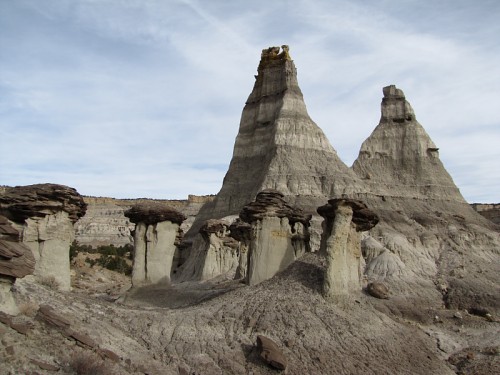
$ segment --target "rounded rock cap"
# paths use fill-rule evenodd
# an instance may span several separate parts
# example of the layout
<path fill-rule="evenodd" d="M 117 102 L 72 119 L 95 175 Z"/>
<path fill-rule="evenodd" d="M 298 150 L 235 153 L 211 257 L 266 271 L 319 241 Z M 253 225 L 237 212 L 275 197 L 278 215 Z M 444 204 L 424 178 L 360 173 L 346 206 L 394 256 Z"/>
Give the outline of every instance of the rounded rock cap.
<path fill-rule="evenodd" d="M 150 225 L 165 221 L 169 221 L 179 225 L 186 219 L 185 215 L 173 208 L 157 202 L 150 202 L 146 203 L 140 203 L 135 205 L 125 212 L 124 215 L 129 218 L 132 223 L 143 223 L 147 225 Z"/>
<path fill-rule="evenodd" d="M 353 213 L 352 221 L 356 227 L 356 231 L 366 231 L 374 227 L 379 221 L 378 215 L 367 207 L 365 203 L 359 200 L 344 198 L 338 198 L 334 199 L 330 199 L 326 205 L 318 207 L 317 211 L 322 217 L 334 219 L 336 211 L 339 206 L 351 206 Z"/>

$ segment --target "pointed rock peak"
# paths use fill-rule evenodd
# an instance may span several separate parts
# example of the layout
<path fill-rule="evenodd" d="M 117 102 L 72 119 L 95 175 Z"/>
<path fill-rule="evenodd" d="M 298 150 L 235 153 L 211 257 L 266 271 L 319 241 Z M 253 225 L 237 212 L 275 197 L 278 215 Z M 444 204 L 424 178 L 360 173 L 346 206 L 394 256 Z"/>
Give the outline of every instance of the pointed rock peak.
<path fill-rule="evenodd" d="M 280 47 L 272 47 L 262 50 L 261 59 L 258 68 L 258 73 L 254 87 L 246 103 L 249 104 L 259 103 L 264 99 L 270 100 L 290 89 L 298 94 L 302 96 L 298 85 L 296 68 L 289 54 L 289 49 L 287 45 L 283 45 L 280 53 Z"/>
<path fill-rule="evenodd" d="M 371 193 L 377 195 L 426 199 L 450 200 L 464 202 L 461 194 L 439 159 L 438 149 L 423 127 L 416 119 L 413 109 L 406 99 L 403 91 L 392 85 L 383 88 L 383 95 L 381 110 L 382 114 L 380 122 L 370 136 L 363 143 L 358 157 L 353 165 L 353 169 L 358 176 L 365 180 L 366 185 Z"/>
<path fill-rule="evenodd" d="M 197 217 L 189 234 L 195 233 L 203 221 L 213 218 L 220 218 L 239 213 L 243 207 L 254 200 L 259 192 L 266 189 L 276 189 L 284 195 L 284 200 L 311 213 L 327 198 L 338 196 L 358 189 L 361 183 L 357 177 L 340 159 L 323 132 L 309 116 L 297 79 L 296 67 L 290 57 L 288 46 L 265 48 L 262 53 L 255 82 L 242 113 L 238 134 L 235 141 L 232 159 L 221 189 L 214 201 L 204 206 Z"/>
<path fill-rule="evenodd" d="M 382 115 L 381 121 L 391 121 L 397 123 L 402 123 L 411 121 L 415 119 L 415 115 L 413 109 L 409 103 L 406 99 L 404 94 L 402 90 L 395 87 L 395 85 L 389 85 L 391 86 L 384 87 L 383 90 L 384 97 L 383 98 L 381 107 Z"/>

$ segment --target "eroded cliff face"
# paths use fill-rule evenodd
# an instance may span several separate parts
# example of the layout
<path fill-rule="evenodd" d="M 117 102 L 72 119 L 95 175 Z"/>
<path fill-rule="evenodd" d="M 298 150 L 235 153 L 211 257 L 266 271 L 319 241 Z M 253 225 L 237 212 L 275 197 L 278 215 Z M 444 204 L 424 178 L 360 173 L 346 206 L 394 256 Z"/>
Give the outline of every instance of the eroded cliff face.
<path fill-rule="evenodd" d="M 368 204 L 379 216 L 382 221 L 361 241 L 366 264 L 365 275 L 371 280 L 386 281 L 396 294 L 433 303 L 442 300 L 448 306 L 465 308 L 478 304 L 495 308 L 500 307 L 500 298 L 495 297 L 498 285 L 494 275 L 500 272 L 498 264 L 500 243 L 498 227 L 475 212 L 464 199 L 440 160 L 437 147 L 416 119 L 414 111 L 401 90 L 393 86 L 384 87 L 380 123 L 363 144 L 353 168 L 366 186 L 366 193 L 355 195 Z"/>
<path fill-rule="evenodd" d="M 104 245 L 122 246 L 128 244 L 132 244 L 133 240 L 131 232 L 134 230 L 135 224 L 125 217 L 124 212 L 136 204 L 143 203 L 156 203 L 175 208 L 187 216 L 187 220 L 183 222 L 181 229 L 185 232 L 189 229 L 194 219 L 202 205 L 209 201 L 213 200 L 213 196 L 203 196 L 189 195 L 187 200 L 165 200 L 143 199 L 119 199 L 99 197 L 84 197 L 84 200 L 87 204 L 87 212 L 75 225 L 75 238 L 78 243 L 82 245 L 89 245 L 93 247 Z"/>

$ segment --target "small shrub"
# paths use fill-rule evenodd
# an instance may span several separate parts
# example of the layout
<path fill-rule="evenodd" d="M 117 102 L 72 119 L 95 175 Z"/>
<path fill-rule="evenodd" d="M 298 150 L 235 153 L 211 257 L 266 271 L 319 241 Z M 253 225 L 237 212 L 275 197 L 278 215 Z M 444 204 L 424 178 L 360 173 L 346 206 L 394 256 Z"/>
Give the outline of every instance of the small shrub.
<path fill-rule="evenodd" d="M 53 290 L 58 290 L 59 288 L 59 283 L 53 275 L 48 275 L 50 276 L 46 276 L 39 278 L 39 283 L 43 285 L 48 287 Z"/>
<path fill-rule="evenodd" d="M 37 304 L 33 302 L 26 302 L 19 305 L 18 308 L 21 314 L 26 316 L 29 317 L 34 317 L 36 314 L 39 308 L 38 304 Z"/>
<path fill-rule="evenodd" d="M 103 360 L 96 355 L 92 353 L 74 352 L 69 361 L 69 365 L 70 369 L 77 375 L 109 375 L 114 373 L 112 371 Z"/>

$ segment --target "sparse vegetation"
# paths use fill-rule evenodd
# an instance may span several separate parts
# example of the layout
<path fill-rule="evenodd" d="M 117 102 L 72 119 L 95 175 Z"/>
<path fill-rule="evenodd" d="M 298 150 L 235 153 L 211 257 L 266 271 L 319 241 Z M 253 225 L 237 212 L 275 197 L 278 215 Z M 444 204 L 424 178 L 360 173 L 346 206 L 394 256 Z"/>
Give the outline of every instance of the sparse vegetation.
<path fill-rule="evenodd" d="M 94 248 L 88 245 L 79 245 L 75 240 L 70 248 L 70 260 L 76 257 L 78 253 L 100 254 L 100 257 L 96 259 L 86 258 L 84 262 L 88 263 L 92 268 L 96 264 L 104 268 L 124 274 L 129 276 L 132 272 L 132 266 L 126 261 L 133 259 L 133 245 L 127 245 L 116 247 L 113 245 L 107 245 Z"/>
<path fill-rule="evenodd" d="M 72 354 L 69 360 L 69 364 L 70 370 L 74 372 L 77 375 L 108 375 L 113 374 L 113 372 L 102 359 L 93 353 L 76 352 Z"/>
<path fill-rule="evenodd" d="M 57 290 L 59 289 L 59 283 L 53 275 L 49 275 L 49 276 L 40 277 L 39 280 L 40 284 L 41 284 L 50 288 L 50 289 Z"/>
<path fill-rule="evenodd" d="M 34 317 L 36 314 L 39 308 L 38 304 L 37 304 L 33 302 L 27 302 L 20 304 L 18 307 L 21 314 L 28 317 Z"/>

